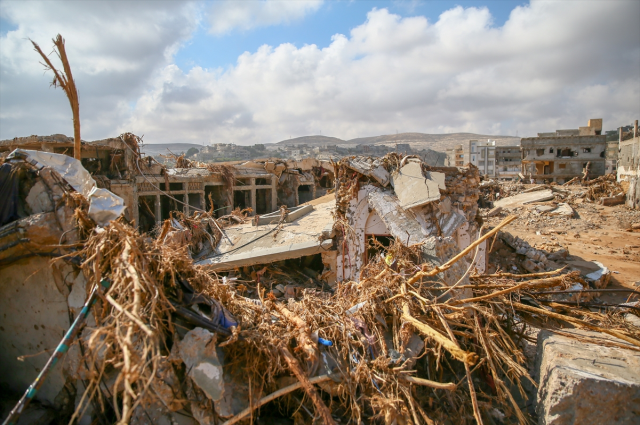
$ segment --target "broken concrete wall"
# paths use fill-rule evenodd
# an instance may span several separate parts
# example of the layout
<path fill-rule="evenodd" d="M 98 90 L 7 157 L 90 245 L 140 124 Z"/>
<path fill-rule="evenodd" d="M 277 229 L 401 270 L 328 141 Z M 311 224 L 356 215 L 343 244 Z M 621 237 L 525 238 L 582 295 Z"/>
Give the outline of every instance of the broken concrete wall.
<path fill-rule="evenodd" d="M 345 243 L 338 243 L 337 280 L 359 279 L 357 274 L 365 264 L 366 235 L 391 236 L 406 245 L 431 243 L 424 257 L 435 266 L 442 264 L 466 247 L 478 237 L 479 229 L 476 219 L 478 208 L 477 203 L 479 196 L 479 176 L 476 168 L 472 167 L 460 170 L 454 167 L 428 168 L 424 172 L 433 176 L 433 180 L 422 177 L 434 184 L 440 194 L 436 197 L 431 193 L 429 202 L 423 202 L 424 194 L 410 195 L 412 205 L 420 197 L 415 208 L 403 208 L 396 194 L 408 189 L 403 186 L 406 179 L 395 179 L 394 189 L 389 188 L 385 189 L 370 184 L 361 187 L 356 198 L 350 200 L 346 215 L 350 227 L 349 234 L 343 235 Z M 471 253 L 465 261 L 459 262 L 455 269 L 447 273 L 445 281 L 453 283 L 464 274 L 475 254 Z M 482 273 L 486 268 L 486 243 L 482 243 L 478 248 L 473 268 Z"/>
<path fill-rule="evenodd" d="M 586 136 L 570 135 L 564 136 L 558 135 L 549 137 L 534 137 L 521 139 L 521 145 L 523 154 L 522 171 L 526 178 L 530 177 L 540 184 L 546 180 L 562 183 L 581 175 L 586 164 L 590 162 L 589 171 L 590 178 L 604 175 L 606 170 L 606 162 L 604 154 L 606 150 L 606 136 L 598 135 L 590 135 Z"/>
<path fill-rule="evenodd" d="M 28 259 L 22 259 L 0 269 L 0 309 L 3 313 L 0 317 L 0 355 L 0 386 L 16 394 L 22 394 L 35 379 L 46 363 L 84 304 L 86 295 L 84 275 L 61 261 L 52 266 L 48 257 L 33 257 Z M 81 355 L 77 345 L 73 345 L 57 367 L 50 372 L 35 399 L 61 410 L 69 387 L 64 389 L 66 383 L 76 386 L 75 377 Z M 71 401 L 75 407 L 75 394 Z M 89 319 L 89 326 L 96 325 Z"/>
<path fill-rule="evenodd" d="M 626 342 L 601 333 L 567 328 L 564 332 L 574 336 L 572 338 L 544 330 L 539 333 L 536 369 L 539 385 L 537 400 L 537 409 L 540 424 L 551 425 L 588 424 L 627 424 L 640 423 L 640 353 L 623 348 Z M 606 346 L 612 342 L 618 346 Z"/>
<path fill-rule="evenodd" d="M 114 181 L 110 181 L 110 191 L 123 199 L 126 207 L 124 216 L 127 220 L 132 221 L 139 222 L 139 214 L 137 206 L 137 193 L 136 186 L 128 183 L 129 182 Z"/>
<path fill-rule="evenodd" d="M 288 207 L 294 207 L 298 205 L 297 201 L 297 197 L 298 181 L 294 173 L 282 173 L 281 177 L 279 178 L 277 192 L 278 205 L 284 205 Z"/>
<path fill-rule="evenodd" d="M 636 137 L 632 139 L 620 142 L 619 149 L 620 150 L 618 162 L 617 175 L 617 181 L 628 185 L 626 196 L 626 205 L 631 208 L 640 209 L 640 138 Z"/>

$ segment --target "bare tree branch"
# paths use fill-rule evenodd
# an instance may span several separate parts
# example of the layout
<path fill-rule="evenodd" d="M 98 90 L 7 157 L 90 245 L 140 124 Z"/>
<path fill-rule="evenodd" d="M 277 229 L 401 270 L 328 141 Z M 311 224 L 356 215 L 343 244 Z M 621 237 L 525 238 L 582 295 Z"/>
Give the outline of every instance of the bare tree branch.
<path fill-rule="evenodd" d="M 47 55 L 45 55 L 37 43 L 30 39 L 37 53 L 38 52 L 45 62 L 43 65 L 46 71 L 50 70 L 55 74 L 51 85 L 55 88 L 59 86 L 65 91 L 72 110 L 74 133 L 74 158 L 81 160 L 81 154 L 80 120 L 79 113 L 79 102 L 77 90 L 72 74 L 65 48 L 65 41 L 59 33 L 56 38 L 52 40 L 54 45 L 54 51 L 61 61 L 63 66 L 63 72 L 58 71 L 52 63 Z"/>

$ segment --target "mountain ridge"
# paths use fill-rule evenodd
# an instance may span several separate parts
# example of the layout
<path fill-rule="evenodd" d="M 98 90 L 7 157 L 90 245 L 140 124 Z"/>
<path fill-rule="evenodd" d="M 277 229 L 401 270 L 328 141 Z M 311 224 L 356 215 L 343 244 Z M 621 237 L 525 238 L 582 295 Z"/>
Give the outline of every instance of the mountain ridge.
<path fill-rule="evenodd" d="M 305 136 L 285 140 L 275 143 L 277 145 L 292 145 L 305 144 L 314 146 L 327 144 L 346 145 L 371 144 L 378 145 L 401 143 L 407 143 L 411 145 L 412 149 L 428 149 L 438 150 L 443 152 L 460 144 L 465 144 L 470 140 L 485 140 L 489 139 L 496 140 L 497 146 L 512 145 L 520 145 L 520 137 L 497 135 L 485 135 L 474 133 L 460 132 L 458 133 L 437 134 L 417 133 L 403 133 L 387 135 L 364 137 L 345 140 L 333 137 L 319 135 Z"/>

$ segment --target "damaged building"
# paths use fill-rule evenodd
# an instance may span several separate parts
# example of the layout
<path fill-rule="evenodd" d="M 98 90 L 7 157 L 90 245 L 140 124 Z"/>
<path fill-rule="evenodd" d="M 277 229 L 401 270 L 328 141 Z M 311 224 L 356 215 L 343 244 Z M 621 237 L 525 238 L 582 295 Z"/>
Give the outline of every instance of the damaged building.
<path fill-rule="evenodd" d="M 277 210 L 279 205 L 293 207 L 312 200 L 324 194 L 334 186 L 333 168 L 330 162 L 311 159 L 296 161 L 282 161 L 260 160 L 210 164 L 197 163 L 182 159 L 175 168 L 168 168 L 141 153 L 142 141 L 134 134 L 126 133 L 119 137 L 89 142 L 82 142 L 82 164 L 91 174 L 99 186 L 107 189 L 124 199 L 126 209 L 125 216 L 128 220 L 136 223 L 142 231 L 149 231 L 170 217 L 171 213 L 179 212 L 189 215 L 196 211 L 215 209 L 216 216 L 228 214 L 235 209 L 251 209 L 251 214 L 266 214 Z M 0 155 L 7 155 L 16 148 L 48 152 L 73 156 L 73 139 L 62 135 L 23 137 L 0 141 Z"/>
<path fill-rule="evenodd" d="M 606 171 L 606 136 L 602 134 L 602 119 L 590 119 L 587 126 L 578 129 L 560 130 L 550 133 L 538 133 L 538 137 L 521 138 L 522 160 L 522 174 L 533 182 L 540 183 L 553 181 L 561 184 L 577 177 L 582 177 L 586 174 L 591 178 L 604 175 Z"/>
<path fill-rule="evenodd" d="M 638 120 L 636 120 L 632 132 L 623 133 L 621 128 L 619 132 L 619 148 L 617 170 L 617 181 L 628 185 L 626 192 L 626 205 L 635 209 L 640 209 L 640 139 L 638 129 Z"/>
<path fill-rule="evenodd" d="M 291 209 L 285 222 L 278 224 L 281 214 L 277 213 L 263 216 L 249 224 L 238 225 L 225 230 L 229 237 L 223 240 L 217 249 L 197 262 L 211 270 L 226 271 L 248 266 L 258 266 L 280 261 L 317 255 L 315 274 L 332 286 L 337 283 L 360 279 L 360 271 L 368 262 L 380 261 L 379 254 L 396 240 L 407 246 L 422 246 L 424 259 L 434 266 L 442 264 L 458 252 L 462 251 L 479 236 L 479 227 L 475 219 L 478 210 L 479 178 L 477 168 L 429 167 L 416 157 L 407 157 L 399 169 L 391 174 L 383 166 L 380 160 L 363 157 L 353 157 L 339 161 L 340 175 L 336 193 L 319 198 L 302 207 Z M 481 244 L 475 257 L 473 268 L 481 273 L 486 267 L 485 245 Z M 443 274 L 444 281 L 453 284 L 459 277 L 459 270 Z M 335 221 L 334 212 L 340 215 L 341 219 Z M 470 267 L 463 260 L 458 266 Z"/>
<path fill-rule="evenodd" d="M 516 274 L 488 268 L 489 245 L 511 243 L 516 254 L 542 262 L 543 253 L 501 230 L 518 217 L 510 215 L 491 228 L 479 216 L 480 178 L 477 167 L 433 167 L 415 156 L 392 153 L 383 158 L 345 157 L 334 163 L 252 161 L 211 169 L 196 163 L 180 162 L 181 167 L 164 171 L 144 157 L 131 157 L 139 174 L 128 178 L 118 166 L 118 180 L 139 198 L 148 196 L 150 216 L 158 215 L 158 195 L 184 200 L 187 214 L 169 214 L 152 233 L 139 232 L 124 217 L 126 200 L 101 187 L 98 173 L 89 173 L 80 162 L 64 154 L 15 148 L 2 163 L 0 187 L 10 202 L 3 205 L 0 232 L 0 301 L 6 314 L 0 316 L 0 390 L 7 423 L 173 425 L 248 424 L 332 424 L 533 423 L 536 413 L 543 424 L 575 415 L 575 405 L 585 399 L 596 407 L 580 407 L 580 417 L 615 418 L 632 423 L 637 414 L 629 407 L 639 395 L 636 374 L 602 376 L 589 356 L 588 377 L 556 349 L 560 344 L 584 347 L 584 331 L 562 327 L 590 329 L 589 339 L 608 332 L 608 355 L 633 372 L 639 363 L 637 332 L 609 322 L 623 319 L 587 309 L 566 310 L 564 290 L 585 282 L 578 272 L 537 267 L 534 274 Z M 262 189 L 271 190 L 271 212 L 248 214 L 239 207 L 260 206 Z M 544 328 L 538 337 L 539 365 L 532 367 L 530 325 Z M 593 389 L 614 393 L 606 409 L 598 405 Z M 238 206 L 232 213 L 215 214 L 227 199 Z M 191 194 L 198 194 L 206 212 L 191 208 Z M 579 397 L 553 383 L 568 381 Z M 138 190 L 143 182 L 169 191 Z M 203 181 L 202 188 L 173 184 Z M 139 145 L 123 140 L 134 154 Z M 215 194 L 206 187 L 228 187 Z M 551 367 L 561 357 L 563 368 Z"/>

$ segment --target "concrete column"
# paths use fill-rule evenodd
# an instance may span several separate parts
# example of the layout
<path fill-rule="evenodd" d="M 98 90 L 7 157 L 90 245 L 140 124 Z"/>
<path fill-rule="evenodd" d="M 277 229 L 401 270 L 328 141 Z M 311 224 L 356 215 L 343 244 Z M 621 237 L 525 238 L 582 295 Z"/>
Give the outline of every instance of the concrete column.
<path fill-rule="evenodd" d="M 634 138 L 637 138 L 639 134 L 638 131 L 638 120 L 635 120 L 634 127 Z"/>
<path fill-rule="evenodd" d="M 277 178 L 275 175 L 271 177 L 271 200 L 272 202 L 271 211 L 276 211 L 278 207 L 277 204 Z"/>
<path fill-rule="evenodd" d="M 161 224 L 162 220 L 161 213 L 161 201 L 160 194 L 156 194 L 156 203 L 155 208 L 156 222 L 159 224 Z"/>
<path fill-rule="evenodd" d="M 133 205 L 130 206 L 132 219 L 135 221 L 136 228 L 137 227 L 139 226 L 139 203 L 138 186 L 136 180 L 134 179 L 132 183 L 131 183 L 133 187 L 133 196 L 132 194 L 133 201 Z"/>
<path fill-rule="evenodd" d="M 622 127 L 619 127 L 619 143 L 622 142 L 623 135 L 623 131 Z"/>
<path fill-rule="evenodd" d="M 188 216 L 190 215 L 190 211 L 191 209 L 189 205 L 189 189 L 188 191 L 189 182 L 184 182 L 184 203 L 187 205 L 183 205 L 183 211 L 187 217 Z"/>
<path fill-rule="evenodd" d="M 255 189 L 256 179 L 251 177 L 250 181 L 251 187 L 250 191 L 251 195 L 251 207 L 253 211 L 253 215 L 257 214 L 256 213 L 256 187 Z"/>

